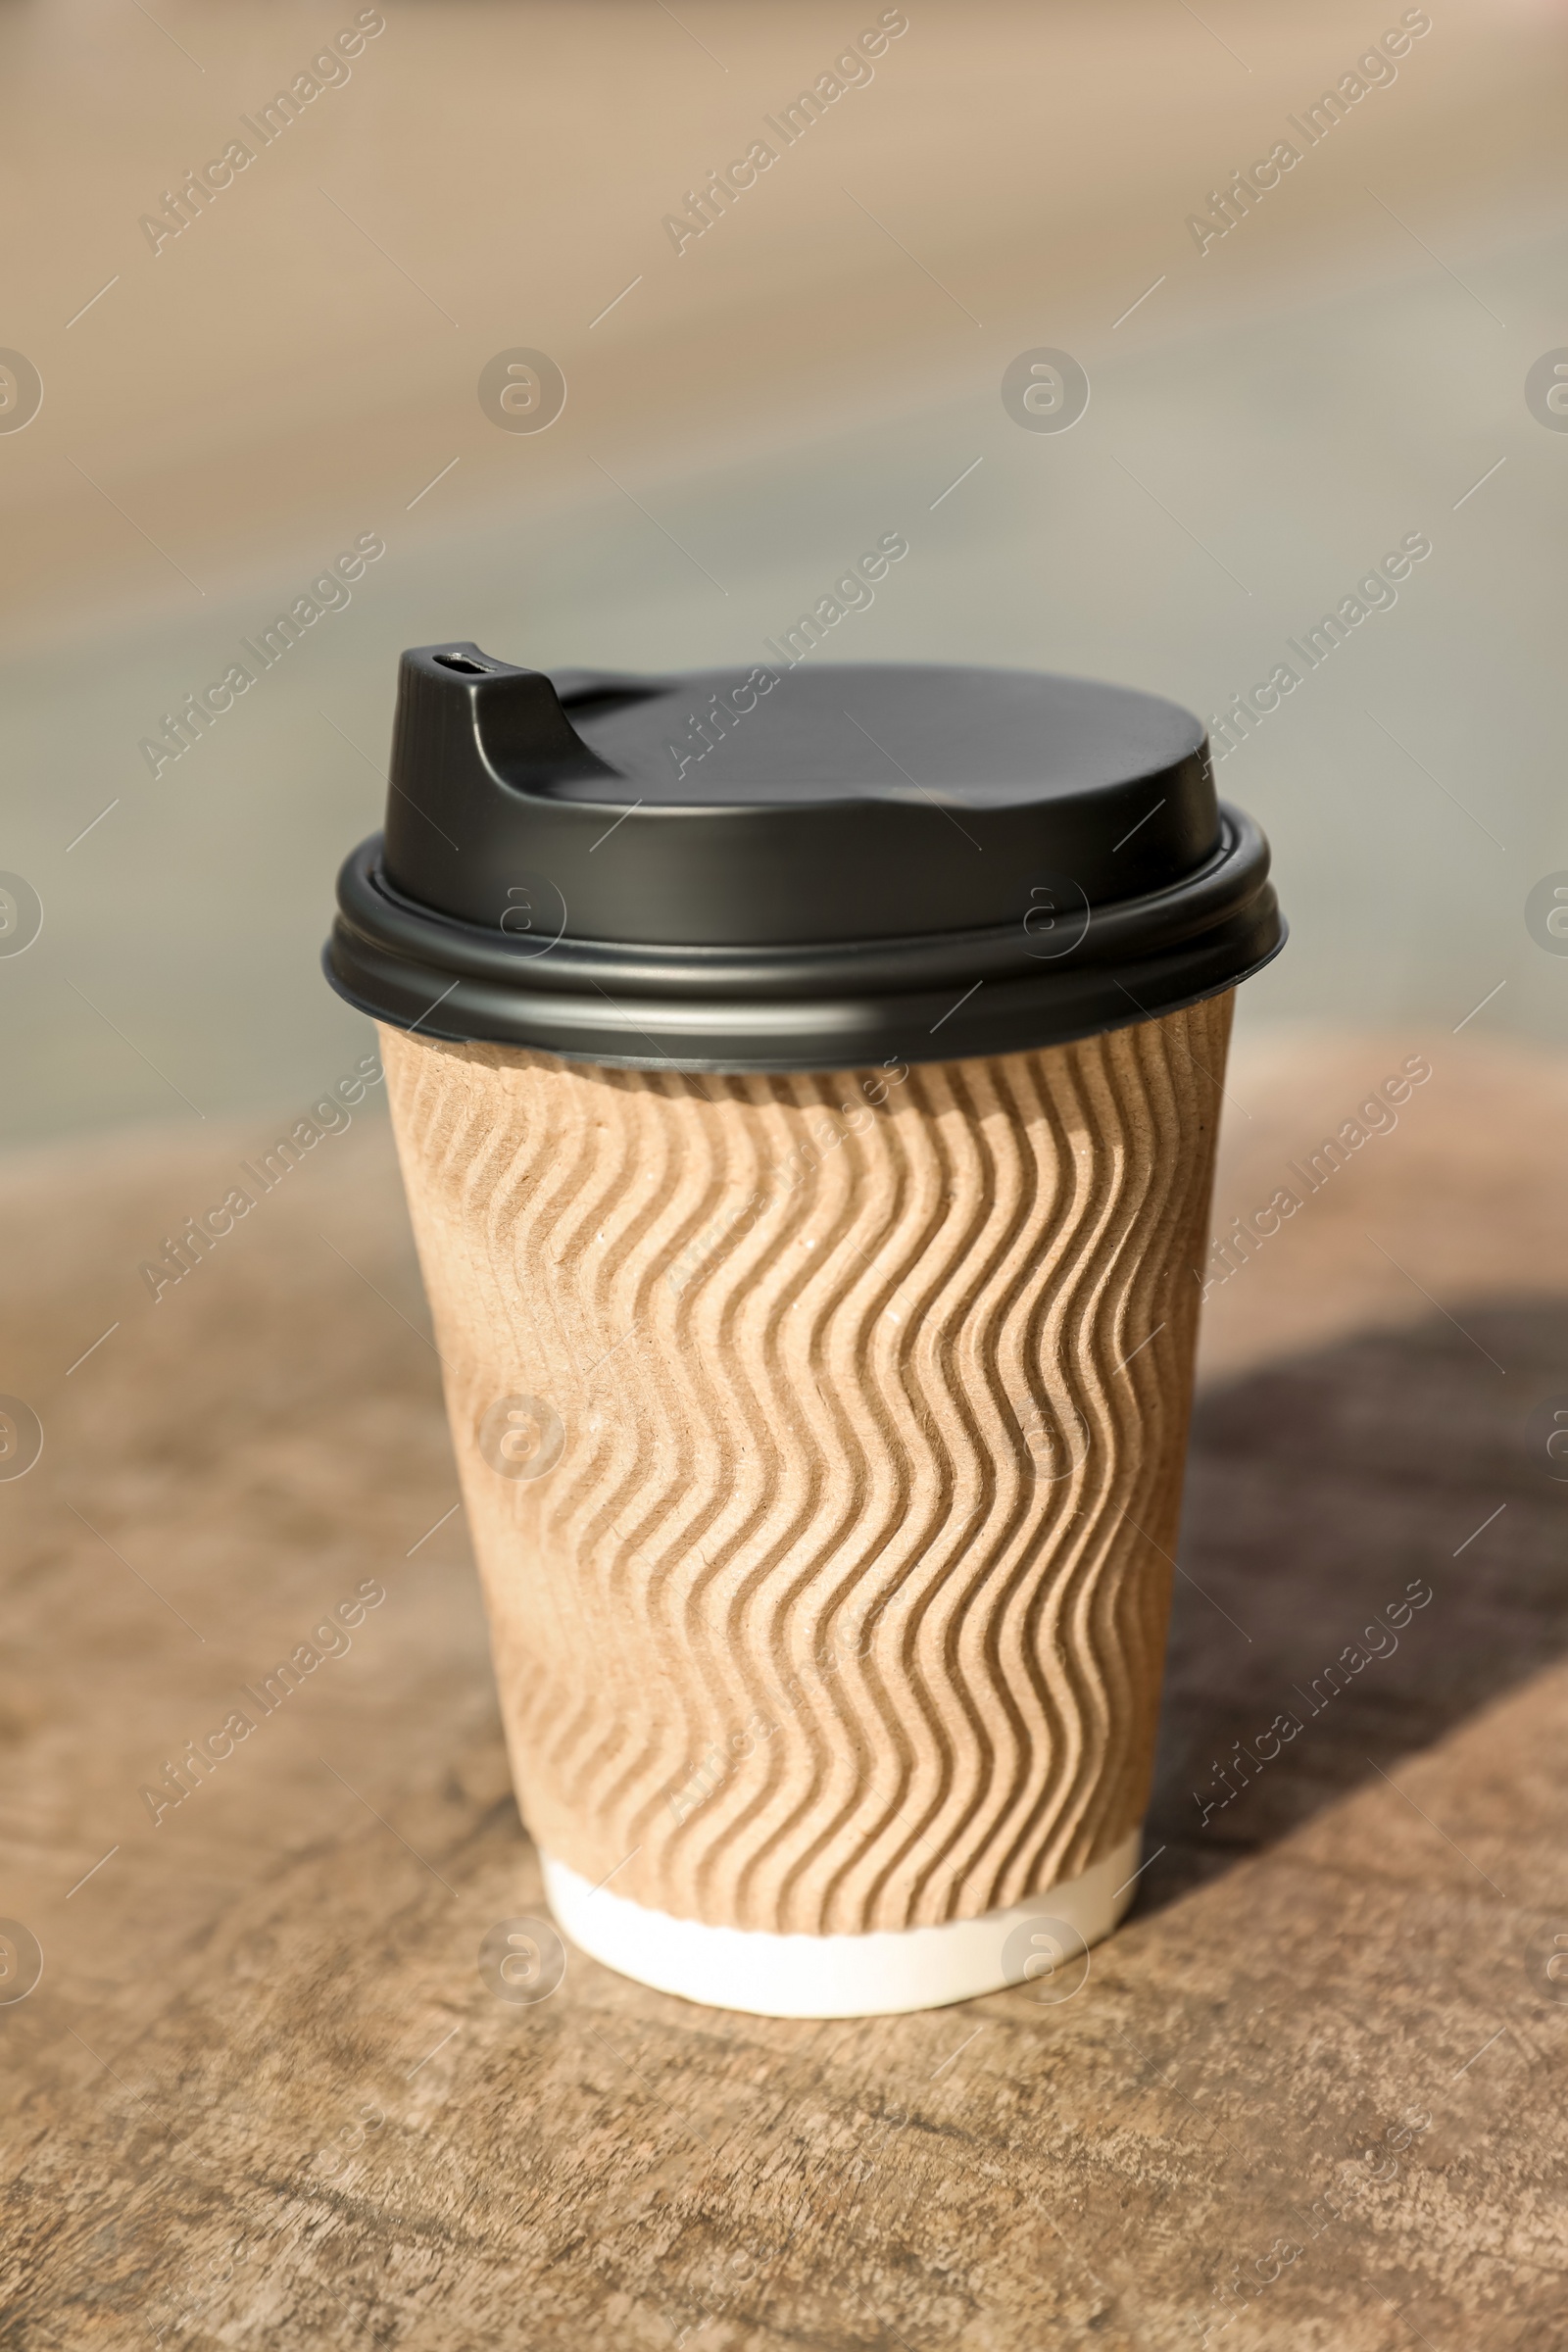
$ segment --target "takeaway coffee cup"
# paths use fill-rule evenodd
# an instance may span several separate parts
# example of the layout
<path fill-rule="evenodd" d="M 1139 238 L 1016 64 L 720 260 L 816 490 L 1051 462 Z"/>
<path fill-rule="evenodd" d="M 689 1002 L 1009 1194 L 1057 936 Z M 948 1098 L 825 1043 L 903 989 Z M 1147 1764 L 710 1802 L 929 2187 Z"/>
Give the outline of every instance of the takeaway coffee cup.
<path fill-rule="evenodd" d="M 385 830 L 348 858 L 325 968 L 334 988 L 380 1022 L 393 1114 L 488 1608 L 516 1788 L 559 1924 L 583 1950 L 667 1992 L 770 2015 L 832 2016 L 924 2008 L 1019 1983 L 1058 1998 L 1130 1901 L 1149 1786 L 1187 1431 L 1199 1285 L 1232 993 L 1284 940 L 1258 829 L 1216 800 L 1200 722 L 1156 697 L 1052 675 L 940 666 L 764 667 L 660 677 L 529 672 L 458 644 L 404 655 Z"/>

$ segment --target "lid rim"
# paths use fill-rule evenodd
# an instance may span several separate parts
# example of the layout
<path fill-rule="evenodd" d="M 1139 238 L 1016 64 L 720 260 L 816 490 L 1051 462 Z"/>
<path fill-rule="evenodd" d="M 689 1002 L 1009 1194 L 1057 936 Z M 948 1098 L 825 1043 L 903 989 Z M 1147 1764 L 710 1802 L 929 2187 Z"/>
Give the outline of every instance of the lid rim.
<path fill-rule="evenodd" d="M 1064 1044 L 1172 1012 L 1236 986 L 1271 961 L 1284 945 L 1287 930 L 1268 886 L 1237 916 L 1172 952 L 1111 967 L 1087 965 L 1072 975 L 1016 974 L 977 983 L 955 1004 L 952 980 L 941 988 L 809 1001 L 754 998 L 746 1002 L 644 997 L 622 1004 L 601 989 L 592 995 L 515 991 L 461 977 L 441 987 L 429 968 L 385 954 L 339 924 L 322 955 L 325 975 L 336 992 L 371 1017 L 437 1042 L 500 1045 L 609 1066 L 742 1073 L 864 1068 L 885 1060 L 946 1061 Z"/>
<path fill-rule="evenodd" d="M 339 928 L 377 954 L 388 954 L 437 973 L 508 988 L 529 998 L 607 986 L 633 997 L 812 999 L 843 992 L 903 995 L 924 984 L 1082 969 L 1124 959 L 1141 962 L 1241 914 L 1266 888 L 1270 853 L 1259 828 L 1243 812 L 1222 804 L 1222 842 L 1205 865 L 1163 891 L 1084 908 L 1085 931 L 1058 956 L 1032 946 L 1021 921 L 978 929 L 858 941 L 803 942 L 786 946 L 686 946 L 562 936 L 535 951 L 511 934 L 422 908 L 389 883 L 381 866 L 378 836 L 370 836 L 346 859 L 338 877 Z"/>

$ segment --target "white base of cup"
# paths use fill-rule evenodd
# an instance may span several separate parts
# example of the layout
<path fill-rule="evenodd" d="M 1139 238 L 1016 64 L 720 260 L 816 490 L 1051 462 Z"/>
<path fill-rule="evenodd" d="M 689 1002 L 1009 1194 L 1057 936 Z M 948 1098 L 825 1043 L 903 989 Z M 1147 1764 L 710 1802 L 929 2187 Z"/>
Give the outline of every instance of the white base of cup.
<path fill-rule="evenodd" d="M 1009 1908 L 941 1925 L 860 1934 L 776 1934 L 682 1920 L 595 1886 L 564 1864 L 541 1854 L 546 1892 L 558 1925 L 583 1951 L 636 1981 L 693 2001 L 764 2016 L 821 2019 L 903 2013 L 947 2005 L 1026 1982 L 1040 1984 L 1056 1969 L 1062 1988 L 1087 1971 L 1086 1948 L 1109 1935 L 1132 1902 L 1142 1836 L 1139 1829 L 1080 1877 L 1054 1886 Z"/>

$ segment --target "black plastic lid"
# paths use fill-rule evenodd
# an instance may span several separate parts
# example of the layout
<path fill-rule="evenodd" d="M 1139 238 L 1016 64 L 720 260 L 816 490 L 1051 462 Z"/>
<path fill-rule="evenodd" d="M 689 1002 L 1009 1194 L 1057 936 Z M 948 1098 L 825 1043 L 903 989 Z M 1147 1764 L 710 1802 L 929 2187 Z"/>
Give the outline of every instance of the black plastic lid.
<path fill-rule="evenodd" d="M 346 860 L 324 969 L 337 993 L 384 1021 L 439 1039 L 506 1043 L 618 1066 L 736 1071 L 849 1068 L 890 1060 L 947 1060 L 1063 1042 L 1172 1010 L 1227 989 L 1270 959 L 1285 940 L 1261 833 L 1242 812 L 1217 803 L 1202 724 L 1175 704 L 1132 690 L 1050 674 L 938 665 L 807 665 L 652 677 L 520 670 L 460 643 L 403 654 L 384 831 Z"/>

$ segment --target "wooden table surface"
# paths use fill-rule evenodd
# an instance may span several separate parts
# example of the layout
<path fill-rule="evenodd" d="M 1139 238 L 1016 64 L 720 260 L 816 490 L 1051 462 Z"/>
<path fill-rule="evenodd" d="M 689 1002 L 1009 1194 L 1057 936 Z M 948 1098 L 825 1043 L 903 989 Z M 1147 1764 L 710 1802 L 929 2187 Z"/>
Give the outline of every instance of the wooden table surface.
<path fill-rule="evenodd" d="M 1073 2345 L 1487 2352 L 1568 2343 L 1562 2117 L 1568 1988 L 1546 1966 L 1568 1936 L 1565 1489 L 1546 1474 L 1539 1409 L 1568 1393 L 1567 1082 L 1560 1064 L 1466 1038 L 1430 1048 L 1434 1077 L 1210 1302 L 1158 1779 L 1139 1907 L 1067 1999 L 1014 1991 L 914 2018 L 810 2025 L 711 2012 L 643 1989 L 573 1952 L 548 1999 L 502 1999 L 476 1957 L 493 1925 L 544 1913 L 536 1859 L 512 1800 L 431 1353 L 384 1123 L 329 1137 L 156 1306 L 136 1269 L 182 1221 L 219 1201 L 278 1122 L 117 1138 L 19 1160 L 0 1184 L 10 1315 L 0 1384 L 41 1417 L 42 1458 L 0 1490 L 6 1563 L 4 1967 L 4 2346 L 826 2347 L 981 2352 Z M 1239 1054 L 1216 1222 L 1250 1212 L 1419 1040 L 1298 1036 Z M 245 1692 L 365 1588 L 385 1595 L 270 1714 Z M 238 1708 L 256 1719 L 227 1760 L 155 1821 L 142 1790 Z M 1292 1709 L 1302 1727 L 1244 1783 L 1233 1759 Z M 1432 1594 L 1388 1640 L 1362 1632 L 1413 1586 Z"/>

